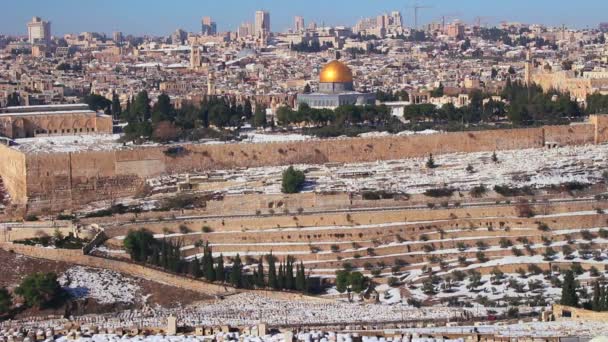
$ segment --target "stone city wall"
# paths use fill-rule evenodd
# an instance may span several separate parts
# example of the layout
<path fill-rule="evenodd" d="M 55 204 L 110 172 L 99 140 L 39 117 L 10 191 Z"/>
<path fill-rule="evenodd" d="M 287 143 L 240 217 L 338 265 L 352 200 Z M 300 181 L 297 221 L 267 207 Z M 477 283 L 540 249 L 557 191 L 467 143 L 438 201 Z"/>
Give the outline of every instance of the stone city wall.
<path fill-rule="evenodd" d="M 534 148 L 542 147 L 547 142 L 553 142 L 563 145 L 583 144 L 608 141 L 608 134 L 602 129 L 608 122 L 602 117 L 591 117 L 591 124 L 520 129 L 443 133 L 428 135 L 333 139 L 312 141 L 250 144 L 242 143 L 220 144 L 187 144 L 180 148 L 161 146 L 141 147 L 99 152 L 55 153 L 21 154 L 17 152 L 11 153 L 7 158 L 12 166 L 1 166 L 0 171 L 11 194 L 18 204 L 28 202 L 28 210 L 32 212 L 53 212 L 72 208 L 98 200 L 105 200 L 136 194 L 146 178 L 167 174 L 248 167 L 273 166 L 306 163 L 312 164 L 368 162 L 426 156 L 430 153 L 436 154 Z M 27 170 L 27 180 L 23 179 L 23 168 Z"/>
<path fill-rule="evenodd" d="M 25 155 L 4 145 L 0 144 L 0 173 L 4 186 L 10 195 L 13 203 L 17 205 L 23 205 L 27 202 L 26 185 L 26 170 Z"/>

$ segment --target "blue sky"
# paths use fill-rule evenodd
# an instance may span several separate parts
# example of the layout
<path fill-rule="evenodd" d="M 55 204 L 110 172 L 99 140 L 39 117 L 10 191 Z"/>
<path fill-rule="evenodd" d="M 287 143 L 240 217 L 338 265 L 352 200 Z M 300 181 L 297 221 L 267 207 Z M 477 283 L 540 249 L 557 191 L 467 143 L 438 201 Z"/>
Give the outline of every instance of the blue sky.
<path fill-rule="evenodd" d="M 293 25 L 293 15 L 303 15 L 307 23 L 312 20 L 320 24 L 353 25 L 359 18 L 378 14 L 385 11 L 398 10 L 402 12 L 407 23 L 413 23 L 412 9 L 405 9 L 414 4 L 415 0 L 225 0 L 19 0 L 4 0 L 0 17 L 0 33 L 26 35 L 26 23 L 35 14 L 53 22 L 53 34 L 90 31 L 101 32 L 123 31 L 124 33 L 166 35 L 178 28 L 190 31 L 200 31 L 200 17 L 207 15 L 213 16 L 221 31 L 234 30 L 242 21 L 253 21 L 254 10 L 263 9 L 271 12 L 272 31 L 282 31 Z M 580 0 L 576 1 L 556 0 L 417 0 L 421 4 L 434 7 L 420 12 L 420 23 L 426 23 L 436 20 L 440 20 L 441 16 L 454 16 L 466 21 L 473 21 L 476 16 L 486 16 L 485 22 L 496 23 L 504 20 L 584 27 L 596 27 L 599 22 L 608 20 L 608 0 Z"/>

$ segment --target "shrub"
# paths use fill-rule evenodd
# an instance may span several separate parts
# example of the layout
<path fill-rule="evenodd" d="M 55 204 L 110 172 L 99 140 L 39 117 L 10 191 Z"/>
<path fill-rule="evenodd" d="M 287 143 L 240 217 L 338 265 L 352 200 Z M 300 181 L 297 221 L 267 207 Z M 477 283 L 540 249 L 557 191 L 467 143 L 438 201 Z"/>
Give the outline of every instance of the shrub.
<path fill-rule="evenodd" d="M 483 185 L 476 186 L 471 189 L 469 193 L 471 197 L 475 198 L 479 198 L 483 197 L 486 193 L 487 192 L 487 188 L 482 184 Z"/>
<path fill-rule="evenodd" d="M 201 229 L 202 232 L 205 233 L 212 233 L 213 231 L 213 229 L 211 227 L 207 226 L 203 226 Z"/>
<path fill-rule="evenodd" d="M 34 273 L 34 274 L 27 276 L 15 290 L 15 293 L 23 298 L 27 306 L 40 308 L 55 302 L 61 298 L 62 292 L 55 273 Z"/>
<path fill-rule="evenodd" d="M 515 208 L 518 216 L 524 218 L 530 218 L 535 216 L 535 213 L 532 207 L 529 203 L 525 201 L 522 201 L 517 204 Z"/>
<path fill-rule="evenodd" d="M 447 188 L 443 188 L 429 189 L 424 192 L 424 195 L 428 197 L 440 198 L 441 197 L 451 197 L 455 191 L 455 189 L 449 188 L 445 187 Z"/>
<path fill-rule="evenodd" d="M 483 252 L 479 251 L 476 254 L 477 259 L 480 263 L 484 263 L 488 261 L 489 260 L 485 255 Z"/>
<path fill-rule="evenodd" d="M 476 244 L 477 247 L 480 251 L 485 250 L 488 248 L 488 244 L 483 241 L 477 241 Z"/>
<path fill-rule="evenodd" d="M 396 194 L 385 191 L 365 191 L 367 192 L 363 192 L 362 197 L 364 200 L 375 200 L 388 199 L 392 199 L 396 196 L 394 195 Z"/>
<path fill-rule="evenodd" d="M 395 277 L 389 277 L 387 280 L 387 284 L 391 287 L 397 287 L 399 284 L 399 280 Z"/>
<path fill-rule="evenodd" d="M 586 240 L 591 241 L 596 238 L 596 236 L 588 230 L 582 230 L 581 233 L 582 238 Z"/>
<path fill-rule="evenodd" d="M 538 230 L 545 232 L 547 232 L 551 230 L 549 226 L 545 223 L 542 222 L 538 222 L 537 225 Z"/>
<path fill-rule="evenodd" d="M 432 154 L 430 154 L 428 159 L 427 160 L 426 164 L 425 164 L 427 168 L 432 169 L 436 168 L 438 167 L 435 162 Z"/>
<path fill-rule="evenodd" d="M 507 239 L 503 237 L 503 238 L 500 239 L 499 244 L 501 248 L 505 249 L 511 247 L 512 247 L 513 244 L 512 244 L 511 240 Z"/>
<path fill-rule="evenodd" d="M 288 194 L 297 193 L 301 191 L 305 182 L 305 176 L 304 172 L 294 169 L 292 165 L 288 169 L 283 172 L 282 179 L 282 192 Z"/>
<path fill-rule="evenodd" d="M 179 230 L 182 234 L 186 234 L 191 232 L 190 228 L 187 226 L 183 224 L 182 224 L 180 225 L 179 226 Z"/>
<path fill-rule="evenodd" d="M 497 185 L 493 188 L 496 193 L 497 193 L 505 197 L 525 196 L 526 195 L 530 196 L 534 194 L 533 190 L 529 187 L 527 186 L 520 188 L 513 187 L 506 185 Z"/>
<path fill-rule="evenodd" d="M 25 221 L 30 222 L 39 221 L 39 220 L 38 216 L 34 215 L 30 215 L 32 214 L 25 216 Z"/>

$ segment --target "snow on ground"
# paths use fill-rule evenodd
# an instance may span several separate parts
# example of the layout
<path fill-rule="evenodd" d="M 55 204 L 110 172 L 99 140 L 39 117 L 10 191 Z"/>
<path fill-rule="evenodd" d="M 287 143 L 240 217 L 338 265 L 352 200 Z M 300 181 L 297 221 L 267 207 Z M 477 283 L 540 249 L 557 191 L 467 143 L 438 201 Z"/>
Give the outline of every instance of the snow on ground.
<path fill-rule="evenodd" d="M 567 182 L 596 183 L 608 165 L 608 145 L 589 145 L 587 146 L 571 146 L 553 149 L 530 149 L 497 152 L 499 163 L 491 162 L 492 152 L 468 153 L 456 153 L 434 156 L 435 162 L 439 167 L 432 169 L 425 168 L 427 157 L 367 163 L 312 165 L 295 165 L 308 173 L 304 191 L 335 191 L 358 192 L 369 190 L 382 190 L 415 194 L 446 185 L 465 191 L 482 183 L 491 189 L 494 185 L 507 185 L 519 187 L 528 186 L 535 188 L 561 184 Z M 227 194 L 238 194 L 246 192 L 254 192 L 274 194 L 281 192 L 281 177 L 284 167 L 262 167 L 233 170 L 215 171 L 203 174 L 216 181 L 231 181 L 224 189 Z M 175 184 L 181 178 L 177 175 L 150 180 L 149 182 L 153 187 L 161 189 L 164 184 Z M 474 168 L 473 172 L 467 171 L 468 164 Z"/>
<path fill-rule="evenodd" d="M 253 133 L 249 133 L 244 136 L 244 142 L 257 143 L 280 142 L 286 142 L 301 141 L 310 140 L 314 138 L 306 135 L 296 134 L 273 134 Z"/>
<path fill-rule="evenodd" d="M 322 341 L 351 342 L 359 337 L 364 342 L 440 342 L 464 342 L 465 338 L 453 339 L 439 339 L 423 336 L 456 334 L 467 335 L 485 334 L 513 338 L 543 338 L 576 336 L 589 339 L 595 337 L 608 335 L 608 325 L 601 322 L 571 320 L 573 321 L 545 322 L 531 322 L 506 325 L 498 324 L 491 325 L 415 328 L 391 330 L 393 336 L 388 337 L 368 335 L 361 336 L 357 333 L 350 332 L 320 331 L 300 331 L 294 337 L 299 341 L 305 342 Z M 62 342 L 70 341 L 83 342 L 116 342 L 120 341 L 161 342 L 194 342 L 214 340 L 221 341 L 266 342 L 282 342 L 287 341 L 285 334 L 279 333 L 273 335 L 253 336 L 236 332 L 224 333 L 220 332 L 212 336 L 197 336 L 187 335 L 173 336 L 157 335 L 129 337 L 112 334 L 96 334 L 90 337 L 71 337 L 61 336 L 55 341 Z M 403 338 L 397 335 L 404 335 Z"/>
<path fill-rule="evenodd" d="M 101 134 L 97 135 L 80 135 L 62 136 L 42 137 L 19 139 L 15 140 L 16 145 L 11 147 L 27 153 L 28 152 L 76 152 L 85 150 L 96 151 L 111 150 L 123 145 L 117 142 L 121 135 L 113 134 Z"/>
<path fill-rule="evenodd" d="M 95 269 L 78 266 L 68 269 L 59 279 L 61 286 L 71 295 L 76 298 L 90 298 L 96 300 L 99 304 L 133 303 L 140 292 L 140 287 L 132 280 L 123 276 L 117 272 L 101 269 Z"/>

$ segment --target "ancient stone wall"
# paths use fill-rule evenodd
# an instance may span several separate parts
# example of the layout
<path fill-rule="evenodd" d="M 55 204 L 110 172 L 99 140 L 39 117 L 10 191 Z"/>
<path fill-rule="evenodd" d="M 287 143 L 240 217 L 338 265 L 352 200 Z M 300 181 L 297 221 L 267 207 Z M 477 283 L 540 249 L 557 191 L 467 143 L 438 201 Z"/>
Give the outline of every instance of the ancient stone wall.
<path fill-rule="evenodd" d="M 26 155 L 28 209 L 32 212 L 57 211 L 99 200 L 106 200 L 135 194 L 146 178 L 167 174 L 247 167 L 274 166 L 307 163 L 311 164 L 368 162 L 426 156 L 430 153 L 436 154 L 534 148 L 542 147 L 548 141 L 563 145 L 574 145 L 608 141 L 608 132 L 600 134 L 594 125 L 608 125 L 603 116 L 594 118 L 593 124 L 586 124 L 567 126 L 551 126 L 539 128 L 446 133 L 414 136 L 366 138 L 354 138 L 291 142 L 252 144 L 233 143 L 229 144 L 184 145 L 180 148 L 161 146 L 140 147 L 101 152 L 33 154 Z M 23 202 L 23 187 L 15 186 L 13 181 L 11 193 L 15 192 Z"/>
<path fill-rule="evenodd" d="M 4 145 L 0 145 L 0 173 L 4 186 L 9 193 L 14 204 L 23 205 L 27 202 L 27 190 L 25 172 L 26 174 L 26 168 L 25 155 Z"/>

